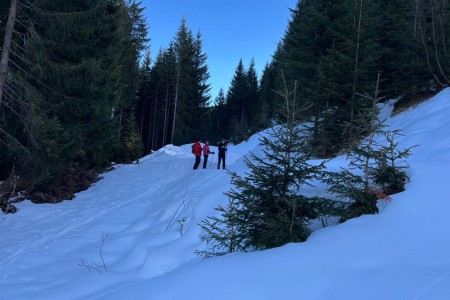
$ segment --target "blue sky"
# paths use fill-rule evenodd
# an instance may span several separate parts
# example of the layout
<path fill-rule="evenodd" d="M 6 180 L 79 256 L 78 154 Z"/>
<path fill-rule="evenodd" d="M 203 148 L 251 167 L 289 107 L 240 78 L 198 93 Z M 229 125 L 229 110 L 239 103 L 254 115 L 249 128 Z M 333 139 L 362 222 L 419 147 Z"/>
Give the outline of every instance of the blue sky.
<path fill-rule="evenodd" d="M 213 101 L 221 87 L 226 91 L 241 57 L 247 69 L 253 56 L 255 60 L 255 67 L 260 77 L 265 64 L 269 61 L 276 48 L 277 44 L 283 35 L 288 23 L 291 14 L 288 8 L 294 8 L 297 0 L 274 0 L 270 1 L 252 0 L 230 0 L 226 1 L 208 0 L 143 0 L 143 4 L 146 8 L 145 13 L 149 27 L 150 47 L 154 58 L 159 51 L 160 47 L 166 47 L 173 38 L 179 27 L 182 17 L 185 16 L 188 27 L 196 34 L 199 30 L 202 35 L 203 49 L 208 56 L 207 64 L 210 72 L 211 95 Z"/>

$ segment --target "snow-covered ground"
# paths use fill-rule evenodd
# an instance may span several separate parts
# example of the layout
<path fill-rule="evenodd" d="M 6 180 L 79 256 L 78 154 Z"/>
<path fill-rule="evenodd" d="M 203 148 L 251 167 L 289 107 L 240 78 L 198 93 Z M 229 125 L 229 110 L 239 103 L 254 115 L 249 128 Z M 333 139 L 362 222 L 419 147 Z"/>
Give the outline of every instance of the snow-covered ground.
<path fill-rule="evenodd" d="M 76 195 L 75 199 L 54 205 L 48 204 L 35 205 L 28 201 L 18 203 L 19 213 L 0 216 L 0 299 L 100 299 L 104 300 L 127 299 L 313 299 L 436 300 L 450 299 L 450 124 L 450 89 L 446 89 L 427 102 L 387 120 L 392 129 L 402 129 L 404 136 L 397 137 L 400 149 L 416 145 L 409 160 L 411 181 L 404 192 L 392 196 L 392 202 L 386 205 L 380 214 L 363 216 L 338 225 L 316 230 L 306 242 L 254 253 L 236 253 L 204 260 L 193 252 L 205 248 L 198 223 L 217 212 L 213 208 L 228 203 L 224 193 L 230 189 L 230 178 L 226 171 L 216 169 L 217 155 L 209 157 L 212 162 L 207 169 L 192 170 L 194 159 L 189 145 L 178 147 L 170 145 L 140 160 L 139 164 L 119 165 L 89 189 Z M 230 170 L 243 174 L 247 169 L 242 158 L 251 151 L 258 152 L 258 137 L 254 136 L 248 142 L 228 147 L 227 165 Z M 336 166 L 346 163 L 339 158 L 329 164 Z M 382 113 L 388 117 L 391 108 L 387 106 Z"/>

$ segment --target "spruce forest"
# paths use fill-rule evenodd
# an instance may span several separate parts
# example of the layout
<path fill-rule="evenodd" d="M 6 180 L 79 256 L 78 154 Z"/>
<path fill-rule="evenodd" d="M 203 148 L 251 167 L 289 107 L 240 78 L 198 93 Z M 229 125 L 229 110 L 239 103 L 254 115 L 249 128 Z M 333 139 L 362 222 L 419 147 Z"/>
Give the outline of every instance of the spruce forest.
<path fill-rule="evenodd" d="M 369 132 L 367 120 L 372 120 L 374 98 L 367 97 L 376 91 L 376 101 L 398 98 L 396 110 L 399 110 L 439 91 L 450 84 L 450 8 L 447 0 L 334 0 L 299 0 L 291 10 L 291 18 L 284 34 L 262 74 L 257 74 L 253 60 L 247 67 L 239 60 L 227 91 L 221 90 L 218 95 L 210 95 L 208 62 L 200 32 L 193 33 L 186 19 L 182 19 L 171 43 L 158 52 L 153 62 L 151 58 L 151 42 L 148 38 L 148 22 L 143 15 L 144 7 L 140 1 L 126 0 L 8 0 L 0 2 L 0 164 L 1 198 L 23 191 L 20 195 L 38 203 L 60 201 L 87 187 L 113 163 L 130 163 L 168 144 L 180 145 L 191 143 L 197 138 L 209 139 L 213 144 L 221 137 L 237 143 L 283 119 L 283 98 L 276 93 L 292 87 L 296 100 L 291 110 L 299 112 L 289 122 L 307 122 L 311 123 L 307 149 L 312 157 L 328 158 L 346 149 L 353 149 Z"/>

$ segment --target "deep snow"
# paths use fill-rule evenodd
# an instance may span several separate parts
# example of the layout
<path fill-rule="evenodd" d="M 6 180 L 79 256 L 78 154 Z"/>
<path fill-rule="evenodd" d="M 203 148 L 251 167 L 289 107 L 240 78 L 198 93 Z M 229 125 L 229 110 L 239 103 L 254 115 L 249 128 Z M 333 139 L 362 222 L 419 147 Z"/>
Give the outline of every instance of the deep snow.
<path fill-rule="evenodd" d="M 178 147 L 171 145 L 141 159 L 139 164 L 118 165 L 91 188 L 76 195 L 75 199 L 54 205 L 48 204 L 35 205 L 28 201 L 18 203 L 19 213 L 0 216 L 0 298 L 9 300 L 30 299 L 266 299 L 340 299 L 375 300 L 428 299 L 439 300 L 450 299 L 450 204 L 449 179 L 450 155 L 450 89 L 445 89 L 430 100 L 387 120 L 392 129 L 401 129 L 404 136 L 397 137 L 400 149 L 416 145 L 409 160 L 411 181 L 404 192 L 393 195 L 391 203 L 384 203 L 380 214 L 363 216 L 338 225 L 316 230 L 306 242 L 253 253 L 235 253 L 205 260 L 195 255 L 193 251 L 204 249 L 198 224 L 208 216 L 216 214 L 214 207 L 228 203 L 224 193 L 231 188 L 228 172 L 214 168 L 218 158 L 211 155 L 208 169 L 191 170 L 194 162 L 189 145 Z M 246 142 L 228 147 L 227 163 L 228 169 L 242 174 L 247 170 L 243 158 L 250 151 L 259 152 L 257 135 Z M 108 271 L 101 273 L 81 265 L 101 263 L 100 249 Z M 329 163 L 330 168 L 346 164 L 343 158 L 339 157 Z M 392 107 L 388 105 L 382 111 L 382 116 L 389 116 Z"/>

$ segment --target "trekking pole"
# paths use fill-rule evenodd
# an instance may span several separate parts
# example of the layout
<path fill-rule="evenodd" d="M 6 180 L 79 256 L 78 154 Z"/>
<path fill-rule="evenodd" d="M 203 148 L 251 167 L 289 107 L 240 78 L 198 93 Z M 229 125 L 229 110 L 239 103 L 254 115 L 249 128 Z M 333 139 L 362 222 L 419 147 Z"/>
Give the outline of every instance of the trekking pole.
<path fill-rule="evenodd" d="M 214 166 L 214 157 L 215 151 L 212 155 L 212 157 L 210 163 L 210 167 L 213 168 Z"/>
<path fill-rule="evenodd" d="M 227 165 L 227 149 L 225 152 L 223 164 L 226 165 Z"/>

